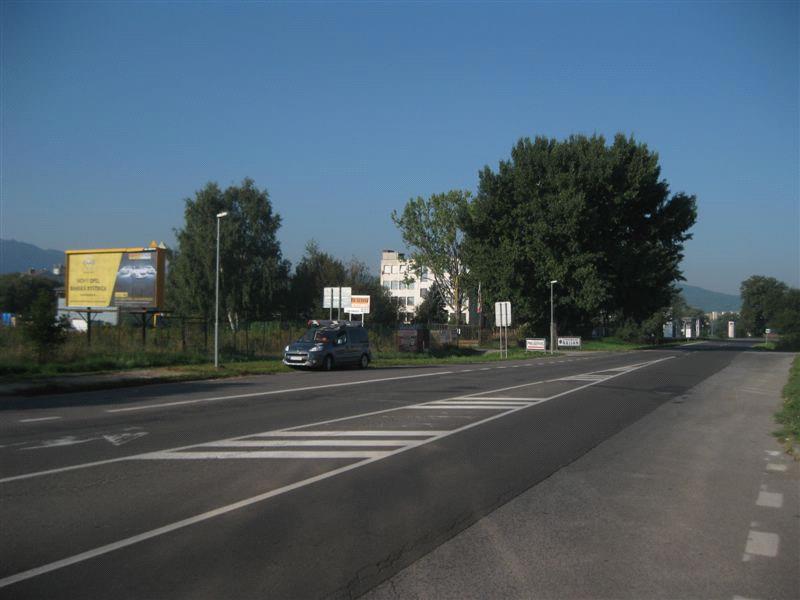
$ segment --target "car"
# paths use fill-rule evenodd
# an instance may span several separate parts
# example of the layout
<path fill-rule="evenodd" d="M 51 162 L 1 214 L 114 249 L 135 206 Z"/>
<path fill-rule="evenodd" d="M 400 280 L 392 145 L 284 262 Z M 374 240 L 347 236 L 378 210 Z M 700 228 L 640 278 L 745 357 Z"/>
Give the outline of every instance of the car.
<path fill-rule="evenodd" d="M 351 321 L 317 320 L 309 322 L 309 328 L 300 339 L 286 346 L 283 361 L 285 365 L 295 368 L 303 368 L 322 369 L 328 371 L 341 366 L 358 366 L 363 369 L 367 368 L 372 359 L 368 331 L 359 323 Z"/>

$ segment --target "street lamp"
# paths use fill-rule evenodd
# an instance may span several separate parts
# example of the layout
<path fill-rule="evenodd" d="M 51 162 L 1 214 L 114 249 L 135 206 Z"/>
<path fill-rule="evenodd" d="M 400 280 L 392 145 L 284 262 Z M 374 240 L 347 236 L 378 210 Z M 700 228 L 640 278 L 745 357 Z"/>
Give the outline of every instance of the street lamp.
<path fill-rule="evenodd" d="M 554 327 L 554 315 L 553 292 L 553 285 L 559 282 L 556 280 L 550 280 L 550 302 L 551 306 L 550 335 L 550 344 L 551 356 L 554 351 L 554 342 L 555 344 L 554 335 L 555 332 Z"/>
<path fill-rule="evenodd" d="M 215 319 L 214 342 L 214 365 L 215 369 L 219 367 L 218 348 L 219 302 L 219 283 L 220 261 L 220 224 L 221 218 L 226 217 L 228 214 L 227 210 L 216 214 L 217 224 L 216 257 L 216 279 L 215 286 L 216 290 L 215 303 Z"/>

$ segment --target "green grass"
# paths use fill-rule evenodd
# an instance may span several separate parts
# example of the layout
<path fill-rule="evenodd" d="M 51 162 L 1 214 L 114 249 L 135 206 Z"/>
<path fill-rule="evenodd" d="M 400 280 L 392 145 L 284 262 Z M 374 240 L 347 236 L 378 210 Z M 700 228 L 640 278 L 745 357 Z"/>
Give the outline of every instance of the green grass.
<path fill-rule="evenodd" d="M 800 355 L 794 359 L 790 373 L 789 379 L 783 390 L 783 404 L 780 411 L 776 415 L 776 421 L 782 426 L 779 430 L 775 432 L 775 435 L 791 447 L 796 448 L 800 443 Z"/>
<path fill-rule="evenodd" d="M 140 352 L 138 353 L 124 353 L 116 355 L 92 355 L 81 357 L 68 361 L 57 361 L 40 364 L 34 361 L 25 361 L 18 359 L 4 360 L 0 361 L 0 381 L 16 381 L 22 379 L 34 379 L 57 376 L 66 374 L 89 373 L 165 367 L 179 365 L 204 363 L 208 359 L 203 356 L 194 354 L 151 352 Z"/>
<path fill-rule="evenodd" d="M 753 348 L 754 350 L 767 351 L 773 351 L 777 349 L 777 344 L 774 342 L 767 342 L 765 343 L 756 344 Z"/>
<path fill-rule="evenodd" d="M 668 342 L 657 345 L 626 341 L 621 339 L 610 337 L 592 340 L 583 340 L 581 350 L 588 351 L 605 351 L 620 352 L 644 349 L 650 349 L 662 347 L 667 347 L 678 344 L 683 343 L 682 341 L 678 342 Z"/>
<path fill-rule="evenodd" d="M 445 364 L 492 362 L 504 360 L 499 351 L 489 352 L 468 348 L 450 348 L 442 350 L 417 353 L 389 352 L 375 353 L 373 364 L 377 366 L 430 365 Z M 509 348 L 508 359 L 540 358 L 549 355 L 539 352 L 527 352 L 523 349 L 517 348 Z M 556 352 L 555 356 L 560 355 Z"/>

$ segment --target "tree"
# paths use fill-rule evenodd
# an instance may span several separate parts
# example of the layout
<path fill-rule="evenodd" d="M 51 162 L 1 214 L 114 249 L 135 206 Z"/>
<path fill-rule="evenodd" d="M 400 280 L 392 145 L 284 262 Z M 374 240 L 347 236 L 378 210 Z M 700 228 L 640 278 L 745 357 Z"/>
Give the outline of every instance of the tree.
<path fill-rule="evenodd" d="M 220 221 L 220 313 L 225 315 L 232 329 L 236 330 L 242 322 L 269 319 L 284 299 L 290 264 L 283 259 L 276 235 L 281 223 L 280 216 L 273 211 L 267 190 L 259 190 L 249 177 L 239 186 L 230 186 L 223 192 L 216 183 L 210 183 L 195 194 L 195 199 L 185 199 L 185 228 L 175 231 L 178 244 L 175 258 L 171 265 L 169 303 L 180 313 L 189 315 L 198 314 L 209 320 L 214 314 L 215 292 L 217 214 L 226 210 L 229 214 Z"/>
<path fill-rule="evenodd" d="M 19 273 L 0 274 L 0 312 L 19 314 L 25 312 L 33 303 L 40 293 L 46 292 L 53 296 L 53 290 L 58 286 L 57 282 L 51 279 Z"/>
<path fill-rule="evenodd" d="M 410 249 L 410 256 L 414 271 L 419 278 L 426 267 L 431 273 L 446 303 L 454 308 L 457 322 L 461 322 L 466 280 L 468 271 L 465 259 L 464 236 L 462 222 L 467 212 L 471 196 L 469 191 L 453 190 L 443 194 L 435 194 L 426 200 L 421 197 L 409 200 L 400 216 L 395 210 L 391 217 L 400 230 L 404 241 Z"/>
<path fill-rule="evenodd" d="M 780 307 L 774 316 L 774 324 L 780 336 L 780 341 L 779 346 L 781 349 L 792 350 L 800 349 L 800 289 L 794 288 L 790 288 L 785 293 Z"/>
<path fill-rule="evenodd" d="M 23 328 L 26 335 L 35 347 L 38 361 L 42 363 L 48 359 L 55 347 L 63 343 L 66 338 L 66 318 L 56 319 L 56 302 L 52 291 L 40 290 L 35 297 L 32 303 L 27 307 L 23 314 Z"/>
<path fill-rule="evenodd" d="M 742 298 L 741 319 L 743 326 L 748 333 L 755 336 L 760 336 L 764 334 L 766 328 L 770 326 L 783 305 L 785 295 L 789 289 L 786 284 L 772 277 L 753 275 L 741 283 L 740 292 Z"/>
<path fill-rule="evenodd" d="M 305 254 L 297 265 L 290 283 L 290 312 L 294 317 L 306 319 L 328 317 L 328 309 L 323 309 L 323 287 L 346 286 L 346 275 L 344 263 L 327 253 L 321 251 L 316 241 L 311 240 L 306 245 Z"/>
<path fill-rule="evenodd" d="M 445 303 L 438 285 L 435 281 L 428 290 L 427 296 L 417 308 L 414 318 L 415 323 L 429 324 L 432 323 L 445 323 L 448 319 Z"/>
<path fill-rule="evenodd" d="M 641 324 L 671 304 L 675 282 L 683 278 L 679 267 L 685 242 L 696 219 L 695 197 L 680 193 L 671 195 L 667 182 L 661 179 L 657 155 L 632 138 L 617 135 L 609 147 L 602 136 L 573 136 L 563 141 L 545 138 L 521 139 L 512 150 L 510 161 L 501 161 L 497 173 L 486 167 L 480 174 L 479 192 L 464 223 L 467 257 L 472 277 L 482 282 L 487 305 L 496 300 L 510 300 L 520 322 L 529 322 L 536 330 L 547 331 L 549 320 L 549 280 L 557 280 L 554 297 L 556 317 L 560 331 L 588 334 L 596 326 L 632 321 Z"/>

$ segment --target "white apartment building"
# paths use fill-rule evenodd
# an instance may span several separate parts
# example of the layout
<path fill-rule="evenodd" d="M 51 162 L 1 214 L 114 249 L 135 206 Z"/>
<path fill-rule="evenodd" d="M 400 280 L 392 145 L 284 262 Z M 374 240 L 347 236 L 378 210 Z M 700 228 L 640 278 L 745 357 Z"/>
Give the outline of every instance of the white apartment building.
<path fill-rule="evenodd" d="M 380 281 L 382 286 L 388 290 L 393 297 L 398 298 L 398 302 L 405 319 L 410 320 L 415 313 L 417 308 L 427 296 L 428 292 L 434 281 L 433 275 L 429 273 L 428 268 L 423 268 L 421 278 L 411 270 L 411 260 L 405 258 L 405 254 L 392 250 L 382 250 L 380 273 Z M 469 301 L 465 298 L 462 310 L 466 323 L 470 323 Z M 455 312 L 454 308 L 448 305 L 446 309 L 449 314 Z"/>

